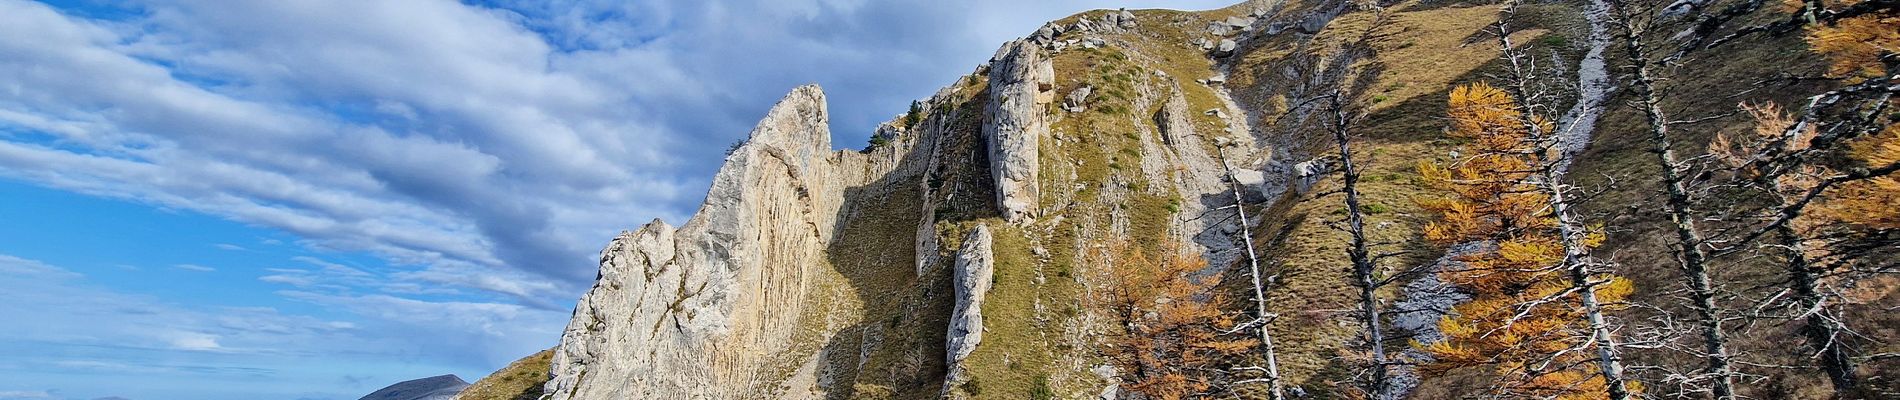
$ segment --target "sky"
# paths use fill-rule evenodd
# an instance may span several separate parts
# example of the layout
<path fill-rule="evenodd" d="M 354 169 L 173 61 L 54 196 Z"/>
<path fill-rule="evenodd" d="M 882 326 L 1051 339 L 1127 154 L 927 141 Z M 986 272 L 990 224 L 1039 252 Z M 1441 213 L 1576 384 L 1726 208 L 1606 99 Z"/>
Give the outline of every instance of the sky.
<path fill-rule="evenodd" d="M 599 249 L 616 234 L 657 218 L 681 224 L 699 204 L 728 144 L 741 139 L 778 98 L 799 84 L 818 83 L 828 92 L 834 147 L 860 148 L 874 127 L 986 61 L 1002 42 L 1031 33 L 1043 22 L 1098 7 L 1213 9 L 1239 0 L 1128 1 L 738 0 L 504 0 L 50 1 L 0 0 L 0 322 L 0 399 L 353 399 L 396 381 L 452 373 L 472 381 L 515 359 L 556 344 L 575 300 L 592 284 Z"/>

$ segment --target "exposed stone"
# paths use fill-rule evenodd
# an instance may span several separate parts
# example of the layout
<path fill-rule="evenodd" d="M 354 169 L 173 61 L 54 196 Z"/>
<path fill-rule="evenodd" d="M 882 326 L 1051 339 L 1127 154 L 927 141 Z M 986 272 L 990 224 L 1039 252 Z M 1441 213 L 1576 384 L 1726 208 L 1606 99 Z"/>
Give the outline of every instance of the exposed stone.
<path fill-rule="evenodd" d="M 1252 29 L 1252 25 L 1256 22 L 1256 18 L 1248 17 L 1235 16 L 1226 18 L 1223 22 L 1228 28 L 1234 31 L 1249 31 Z"/>
<path fill-rule="evenodd" d="M 1077 113 L 1086 111 L 1087 107 L 1087 101 L 1092 92 L 1092 87 L 1088 85 L 1084 85 L 1072 91 L 1065 98 L 1062 105 L 1063 109 L 1069 112 Z"/>
<path fill-rule="evenodd" d="M 988 115 L 982 130 L 987 139 L 991 167 L 998 207 L 1005 219 L 1013 223 L 1025 223 L 1034 218 L 1039 202 L 1038 178 L 1039 138 L 1047 132 L 1047 123 L 1037 100 L 1045 83 L 1052 85 L 1053 69 L 1037 47 L 1018 40 L 1005 45 L 993 59 L 990 73 Z"/>
<path fill-rule="evenodd" d="M 1305 190 L 1318 181 L 1323 175 L 1334 171 L 1336 167 L 1331 157 L 1321 157 L 1294 164 L 1292 169 L 1295 176 L 1295 180 L 1299 190 Z"/>
<path fill-rule="evenodd" d="M 988 225 L 978 225 L 966 236 L 962 245 L 956 254 L 952 274 L 955 303 L 946 338 L 946 362 L 950 367 L 945 387 L 951 387 L 963 381 L 961 362 L 972 353 L 981 342 L 983 334 L 983 324 L 982 305 L 991 286 L 994 269 L 993 240 Z"/>
<path fill-rule="evenodd" d="M 1053 23 L 1047 23 L 1037 30 L 1031 37 L 1032 41 L 1039 43 L 1049 43 L 1054 41 L 1055 37 L 1059 35 L 1060 26 Z"/>
<path fill-rule="evenodd" d="M 1109 14 L 1116 16 L 1117 26 L 1123 29 L 1132 29 L 1137 27 L 1138 23 L 1134 14 L 1124 9 L 1122 9 L 1117 12 Z"/>
<path fill-rule="evenodd" d="M 1222 85 L 1226 83 L 1225 75 L 1214 75 L 1216 76 L 1211 76 L 1203 80 L 1204 83 L 1210 85 Z"/>
<path fill-rule="evenodd" d="M 853 178 L 835 176 L 824 94 L 814 85 L 796 89 L 775 105 L 715 176 L 704 203 L 692 219 L 678 229 L 658 220 L 616 238 L 601 252 L 599 276 L 593 288 L 581 298 L 553 360 L 552 375 L 545 392 L 552 399 L 691 398 L 727 399 L 771 397 L 777 385 L 755 379 L 774 367 L 770 357 L 788 350 L 803 307 L 801 299 L 830 238 L 844 188 Z"/>
<path fill-rule="evenodd" d="M 1209 23 L 1207 29 L 1209 33 L 1219 36 L 1225 36 L 1233 33 L 1233 29 L 1227 24 L 1221 21 L 1214 21 Z"/>
<path fill-rule="evenodd" d="M 1296 25 L 1296 29 L 1300 32 L 1306 34 L 1317 34 L 1331 20 L 1317 16 L 1310 16 Z"/>
<path fill-rule="evenodd" d="M 1231 39 L 1221 39 L 1214 50 L 1214 55 L 1219 56 L 1229 56 L 1234 53 L 1238 46 L 1237 42 Z"/>

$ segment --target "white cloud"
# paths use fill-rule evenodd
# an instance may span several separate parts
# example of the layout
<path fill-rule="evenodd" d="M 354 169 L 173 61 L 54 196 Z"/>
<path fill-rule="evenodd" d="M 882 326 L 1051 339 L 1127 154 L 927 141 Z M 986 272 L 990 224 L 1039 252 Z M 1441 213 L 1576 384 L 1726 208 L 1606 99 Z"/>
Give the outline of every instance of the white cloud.
<path fill-rule="evenodd" d="M 203 351 L 213 351 L 222 350 L 222 346 L 217 341 L 218 337 L 214 335 L 194 332 L 176 332 L 170 340 L 170 344 L 173 348 L 182 350 Z"/>
<path fill-rule="evenodd" d="M 193 264 L 180 264 L 172 266 L 175 269 L 194 272 L 215 272 L 216 268 Z"/>
<path fill-rule="evenodd" d="M 0 1 L 0 77 L 0 126 L 38 135 L 0 135 L 0 174 L 68 190 L 203 212 L 295 233 L 319 248 L 374 251 L 396 262 L 484 277 L 457 279 L 425 272 L 438 283 L 567 302 L 594 276 L 590 255 L 613 233 L 657 216 L 676 220 L 694 207 L 724 144 L 740 137 L 767 106 L 791 86 L 816 81 L 830 88 L 841 146 L 855 146 L 872 125 L 983 61 L 1002 40 L 1030 32 L 1039 22 L 1107 3 L 1089 1 L 952 3 L 929 1 L 750 0 L 711 2 L 696 0 L 535 2 L 500 0 L 474 5 L 451 1 L 305 0 L 237 3 L 206 0 L 144 3 L 125 21 L 87 20 L 23 0 Z M 1213 7 L 1225 1 L 1117 2 L 1129 6 Z"/>
<path fill-rule="evenodd" d="M 10 391 L 0 391 L 0 399 L 4 399 L 11 400 L 18 399 L 22 400 L 27 399 L 53 399 L 58 398 L 49 392 L 44 390 L 32 391 L 12 390 Z"/>
<path fill-rule="evenodd" d="M 358 294 L 340 286 L 281 292 L 285 298 L 314 305 L 340 317 L 318 317 L 267 307 L 188 305 L 102 287 L 83 277 L 37 261 L 0 254 L 0 302 L 0 321 L 29 321 L 0 330 L 0 388 L 53 376 L 77 381 L 140 377 L 145 384 L 114 388 L 144 390 L 188 384 L 223 382 L 254 384 L 260 387 L 234 387 L 226 392 L 253 394 L 286 390 L 336 389 L 310 383 L 329 382 L 340 374 L 424 370 L 428 373 L 488 371 L 516 358 L 553 345 L 569 313 L 506 303 L 434 300 L 379 293 Z M 318 267 L 309 270 L 280 268 L 273 273 L 305 273 L 322 280 L 329 269 Z M 288 381 L 302 382 L 302 386 L 285 386 Z"/>

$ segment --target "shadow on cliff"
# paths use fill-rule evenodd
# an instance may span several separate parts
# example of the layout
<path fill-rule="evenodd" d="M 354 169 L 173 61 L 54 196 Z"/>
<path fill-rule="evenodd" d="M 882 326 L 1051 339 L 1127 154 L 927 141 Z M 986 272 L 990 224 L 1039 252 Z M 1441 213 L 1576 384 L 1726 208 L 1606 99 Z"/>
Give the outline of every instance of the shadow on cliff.
<path fill-rule="evenodd" d="M 936 109 L 913 130 L 895 142 L 914 141 L 898 156 L 891 148 L 867 150 L 869 157 L 895 157 L 899 169 L 870 183 L 847 189 L 826 259 L 846 279 L 863 319 L 833 335 L 817 356 L 822 358 L 818 372 L 818 382 L 827 399 L 870 397 L 927 398 L 938 396 L 947 369 L 945 359 L 948 322 L 954 303 L 947 258 L 941 253 L 921 254 L 920 235 L 937 235 L 935 223 L 998 217 L 992 205 L 994 193 L 989 174 L 987 148 L 980 130 L 987 98 L 981 85 L 963 89 L 976 91 L 976 96 Z M 918 273 L 918 257 L 928 258 L 931 266 Z M 920 171 L 908 171 L 900 166 L 924 164 Z"/>

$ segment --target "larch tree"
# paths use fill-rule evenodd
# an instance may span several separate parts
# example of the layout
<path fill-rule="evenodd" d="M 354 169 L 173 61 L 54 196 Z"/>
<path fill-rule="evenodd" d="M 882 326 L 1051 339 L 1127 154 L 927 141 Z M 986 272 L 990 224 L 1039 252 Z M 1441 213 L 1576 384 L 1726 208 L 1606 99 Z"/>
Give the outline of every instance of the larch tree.
<path fill-rule="evenodd" d="M 1604 381 L 1605 393 L 1612 400 L 1626 400 L 1641 387 L 1628 380 L 1621 356 L 1621 347 L 1612 331 L 1606 313 L 1609 308 L 1618 307 L 1620 299 L 1599 298 L 1597 286 L 1614 282 L 1609 280 L 1596 280 L 1610 264 L 1590 256 L 1590 249 L 1594 247 L 1592 230 L 1581 222 L 1573 210 L 1577 200 L 1572 188 L 1562 179 L 1570 158 L 1584 143 L 1564 135 L 1577 132 L 1558 132 L 1540 110 L 1548 109 L 1551 95 L 1538 86 L 1539 75 L 1532 59 L 1523 48 L 1513 44 L 1511 24 L 1520 1 L 1512 0 L 1505 3 L 1494 32 L 1505 64 L 1502 92 L 1506 94 L 1511 108 L 1506 113 L 1516 120 L 1521 131 L 1515 135 L 1523 147 L 1518 150 L 1528 164 L 1526 182 L 1543 194 L 1544 216 L 1551 218 L 1562 255 L 1557 265 L 1568 276 L 1570 287 L 1566 294 L 1573 295 L 1586 325 L 1588 340 L 1586 347 L 1596 352 L 1598 373 Z"/>
<path fill-rule="evenodd" d="M 1159 257 L 1149 257 L 1137 247 L 1121 241 L 1110 244 L 1104 253 L 1110 282 L 1100 299 L 1119 321 L 1125 331 L 1113 340 L 1107 356 L 1132 380 L 1124 387 L 1153 399 L 1168 400 L 1211 397 L 1224 391 L 1231 381 L 1226 362 L 1248 352 L 1258 344 L 1254 339 L 1235 334 L 1236 316 L 1226 311 L 1227 297 L 1215 289 L 1218 280 L 1213 276 L 1196 280 L 1193 275 L 1207 266 L 1205 261 L 1174 246 L 1163 246 Z"/>
<path fill-rule="evenodd" d="M 1792 312 L 1786 317 L 1801 322 L 1800 331 L 1813 358 L 1840 395 L 1855 396 L 1860 390 L 1858 335 L 1854 334 L 1840 309 L 1842 297 L 1836 293 L 1854 267 L 1870 261 L 1879 263 L 1899 240 L 1891 224 L 1896 218 L 1890 202 L 1896 183 L 1893 176 L 1900 166 L 1894 147 L 1900 132 L 1891 110 L 1900 88 L 1900 10 L 1892 1 L 1860 0 L 1837 3 L 1838 8 L 1827 8 L 1817 1 L 1790 5 L 1797 15 L 1808 14 L 1806 38 L 1812 49 L 1829 60 L 1829 75 L 1845 85 L 1811 97 L 1797 114 L 1790 115 L 1772 104 L 1746 107 L 1757 123 L 1752 133 L 1719 136 L 1711 145 L 1711 152 L 1733 167 L 1735 178 L 1769 197 L 1771 203 L 1758 222 L 1739 233 L 1721 253 L 1757 252 L 1777 259 L 1786 274 L 1787 296 L 1770 296 L 1762 308 L 1777 307 Z"/>
<path fill-rule="evenodd" d="M 1472 299 L 1456 306 L 1438 325 L 1446 340 L 1422 346 L 1435 360 L 1423 370 L 1432 374 L 1463 367 L 1491 367 L 1500 378 L 1497 390 L 1506 395 L 1566 399 L 1600 398 L 1619 391 L 1626 394 L 1640 388 L 1609 377 L 1587 349 L 1599 345 L 1600 322 L 1590 316 L 1631 293 L 1629 281 L 1602 273 L 1589 273 L 1581 285 L 1575 280 L 1577 253 L 1603 241 L 1601 233 L 1587 233 L 1575 239 L 1553 212 L 1550 192 L 1537 182 L 1553 160 L 1539 154 L 1551 151 L 1534 133 L 1535 128 L 1548 132 L 1552 124 L 1546 119 L 1526 115 L 1511 94 L 1482 83 L 1455 87 L 1449 98 L 1450 136 L 1467 140 L 1467 155 L 1446 165 L 1423 163 L 1419 169 L 1428 184 L 1446 193 L 1445 197 L 1421 199 L 1419 204 L 1439 217 L 1425 228 L 1426 239 L 1442 244 L 1495 242 L 1493 249 L 1461 256 L 1465 268 L 1440 271 L 1441 278 L 1463 289 Z M 1600 304 L 1594 309 L 1581 300 L 1586 294 Z"/>

